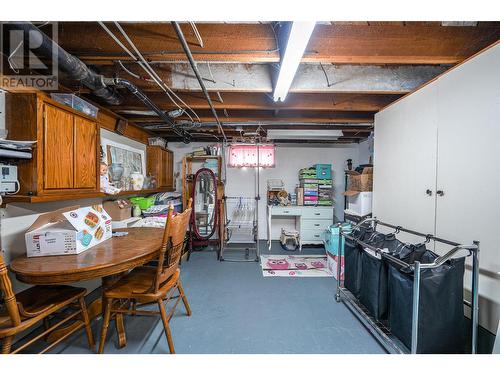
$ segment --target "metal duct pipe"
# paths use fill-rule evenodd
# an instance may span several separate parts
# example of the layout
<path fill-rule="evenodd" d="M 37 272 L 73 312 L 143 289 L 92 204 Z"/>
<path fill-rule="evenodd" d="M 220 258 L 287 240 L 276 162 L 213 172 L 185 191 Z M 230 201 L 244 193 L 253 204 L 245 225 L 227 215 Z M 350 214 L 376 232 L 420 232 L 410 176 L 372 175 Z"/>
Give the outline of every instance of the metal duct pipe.
<path fill-rule="evenodd" d="M 169 116 L 162 110 L 131 82 L 125 79 L 119 78 L 103 78 L 103 83 L 110 85 L 116 85 L 121 86 L 125 88 L 134 95 L 141 101 L 150 109 L 156 113 L 169 127 L 171 127 L 175 134 L 183 138 L 183 143 L 190 143 L 191 137 L 189 133 L 182 129 L 179 129 Z"/>
<path fill-rule="evenodd" d="M 178 129 L 170 117 L 153 103 L 148 97 L 133 84 L 127 80 L 118 78 L 107 78 L 102 75 L 96 73 L 78 58 L 70 54 L 63 49 L 38 28 L 30 23 L 19 23 L 15 24 L 11 24 L 10 28 L 20 29 L 24 31 L 24 36 L 29 35 L 31 42 L 36 45 L 40 45 L 39 50 L 48 57 L 52 56 L 54 47 L 56 50 L 59 68 L 64 71 L 73 79 L 78 80 L 87 87 L 92 90 L 93 94 L 101 98 L 109 104 L 114 105 L 118 105 L 122 103 L 123 99 L 121 95 L 116 91 L 115 87 L 108 87 L 119 85 L 124 87 L 144 103 L 147 107 L 155 112 L 164 122 L 170 126 L 177 135 L 181 137 L 185 143 L 189 143 L 191 139 L 189 133 L 182 129 Z"/>
<path fill-rule="evenodd" d="M 114 88 L 108 87 L 104 84 L 102 75 L 96 73 L 88 67 L 80 60 L 76 57 L 70 54 L 63 49 L 38 28 L 30 23 L 16 23 L 5 26 L 15 30 L 19 29 L 24 31 L 24 35 L 30 37 L 32 45 L 39 45 L 38 50 L 47 57 L 51 57 L 55 51 L 57 55 L 58 67 L 69 75 L 71 78 L 79 81 L 91 90 L 93 94 L 101 98 L 108 103 L 114 105 L 118 105 L 122 103 L 123 99 Z"/>
<path fill-rule="evenodd" d="M 203 92 L 210 107 L 212 113 L 223 136 L 224 140 L 226 140 L 226 137 L 214 106 L 207 90 L 204 83 L 203 79 L 200 74 L 198 70 L 197 66 L 187 42 L 179 25 L 178 22 L 171 22 L 180 42 L 185 53 L 193 70 Z"/>

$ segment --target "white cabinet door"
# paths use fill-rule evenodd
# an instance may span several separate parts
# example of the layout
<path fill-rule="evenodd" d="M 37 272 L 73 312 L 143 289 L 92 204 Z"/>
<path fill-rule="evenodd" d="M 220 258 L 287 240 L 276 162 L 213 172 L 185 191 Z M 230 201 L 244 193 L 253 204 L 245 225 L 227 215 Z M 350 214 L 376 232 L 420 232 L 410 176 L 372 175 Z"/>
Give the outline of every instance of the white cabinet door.
<path fill-rule="evenodd" d="M 439 80 L 438 93 L 438 171 L 437 188 L 445 193 L 437 199 L 437 232 L 439 236 L 461 242 L 469 243 L 474 239 L 481 240 L 481 267 L 494 272 L 500 272 L 500 225 L 498 218 L 500 211 L 500 44 L 453 70 Z"/>
<path fill-rule="evenodd" d="M 458 242 L 469 244 L 474 240 L 480 240 L 480 278 L 479 282 L 480 304 L 480 324 L 494 332 L 500 315 L 500 290 L 498 281 L 500 269 L 500 222 L 498 218 L 500 213 L 500 44 L 458 67 L 439 79 L 438 92 L 438 163 L 437 188 L 445 193 L 442 197 L 437 197 L 436 210 L 436 230 L 438 236 Z M 470 289 L 470 269 L 465 274 L 465 288 Z M 441 254 L 449 248 L 436 244 L 436 251 Z"/>
<path fill-rule="evenodd" d="M 436 113 L 437 109 L 436 104 L 437 89 L 434 81 L 422 90 L 414 93 L 375 115 L 374 136 L 374 183 L 373 214 L 383 221 L 413 229 L 425 233 L 434 233 L 435 215 L 436 155 L 437 136 Z M 431 196 L 426 194 L 427 189 L 433 192 Z"/>
<path fill-rule="evenodd" d="M 474 239 L 481 240 L 481 262 L 484 267 L 490 267 L 491 271 L 500 272 L 500 225 L 498 218 L 500 211 L 500 44 L 453 70 L 438 80 L 438 169 L 437 188 L 445 193 L 437 198 L 436 225 L 438 235 L 459 242 L 469 243 Z"/>

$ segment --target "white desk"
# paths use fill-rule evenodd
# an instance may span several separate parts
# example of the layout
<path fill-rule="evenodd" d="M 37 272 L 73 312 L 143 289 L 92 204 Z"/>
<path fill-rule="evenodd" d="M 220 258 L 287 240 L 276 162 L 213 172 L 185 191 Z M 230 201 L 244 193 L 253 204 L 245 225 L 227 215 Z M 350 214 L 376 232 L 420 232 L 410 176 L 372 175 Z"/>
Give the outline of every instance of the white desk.
<path fill-rule="evenodd" d="M 323 244 L 324 232 L 334 221 L 334 206 L 271 206 L 267 205 L 267 238 L 269 251 L 271 248 L 271 230 L 273 217 L 286 217 L 295 218 L 295 225 L 300 234 L 300 245 L 299 249 L 301 250 L 303 244 Z"/>

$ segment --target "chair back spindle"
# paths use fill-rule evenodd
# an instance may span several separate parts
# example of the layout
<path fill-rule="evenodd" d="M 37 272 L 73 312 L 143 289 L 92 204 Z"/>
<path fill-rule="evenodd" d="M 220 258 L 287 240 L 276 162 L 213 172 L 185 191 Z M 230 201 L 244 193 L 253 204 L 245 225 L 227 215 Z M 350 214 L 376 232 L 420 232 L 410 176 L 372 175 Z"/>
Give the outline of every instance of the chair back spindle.
<path fill-rule="evenodd" d="M 8 272 L 7 267 L 4 261 L 2 256 L 0 254 L 0 291 L 3 293 L 5 306 L 10 318 L 12 326 L 17 326 L 21 324 L 21 319 L 17 303 L 15 294 L 13 291 L 11 282 L 8 276 Z"/>
<path fill-rule="evenodd" d="M 185 237 L 188 227 L 191 214 L 192 199 L 189 199 L 188 206 L 182 213 L 178 214 L 174 217 L 173 214 L 174 207 L 170 206 L 168 215 L 163 236 L 162 244 L 159 253 L 157 271 L 152 291 L 157 292 L 161 285 L 167 281 L 175 272 L 177 270 L 184 244 Z"/>

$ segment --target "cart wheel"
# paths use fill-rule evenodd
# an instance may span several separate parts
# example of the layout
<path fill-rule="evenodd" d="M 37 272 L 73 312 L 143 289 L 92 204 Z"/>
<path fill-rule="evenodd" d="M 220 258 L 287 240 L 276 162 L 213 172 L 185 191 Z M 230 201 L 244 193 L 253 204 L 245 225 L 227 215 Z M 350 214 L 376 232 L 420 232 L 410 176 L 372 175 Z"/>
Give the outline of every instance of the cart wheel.
<path fill-rule="evenodd" d="M 336 302 L 340 302 L 341 300 L 340 299 L 340 295 L 338 294 L 335 295 L 335 300 Z"/>

